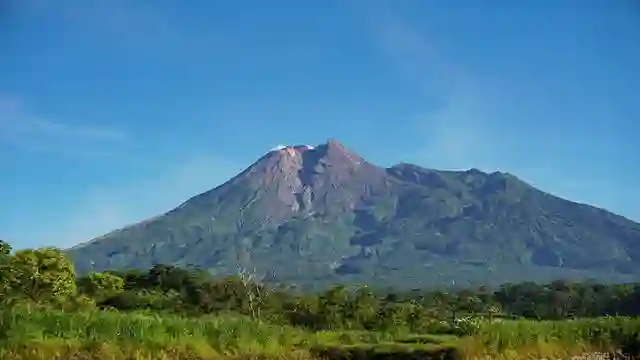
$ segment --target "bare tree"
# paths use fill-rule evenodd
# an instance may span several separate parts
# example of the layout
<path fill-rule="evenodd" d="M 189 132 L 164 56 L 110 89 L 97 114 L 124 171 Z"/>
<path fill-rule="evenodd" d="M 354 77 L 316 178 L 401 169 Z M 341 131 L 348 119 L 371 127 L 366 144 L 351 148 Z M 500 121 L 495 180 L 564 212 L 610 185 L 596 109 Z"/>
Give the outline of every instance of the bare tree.
<path fill-rule="evenodd" d="M 264 304 L 266 293 L 264 293 L 261 284 L 264 279 L 265 275 L 258 276 L 255 266 L 254 266 L 249 269 L 250 257 L 251 248 L 245 245 L 242 249 L 238 249 L 237 256 L 237 275 L 240 279 L 244 287 L 252 318 L 258 320 L 260 319 L 260 311 Z"/>

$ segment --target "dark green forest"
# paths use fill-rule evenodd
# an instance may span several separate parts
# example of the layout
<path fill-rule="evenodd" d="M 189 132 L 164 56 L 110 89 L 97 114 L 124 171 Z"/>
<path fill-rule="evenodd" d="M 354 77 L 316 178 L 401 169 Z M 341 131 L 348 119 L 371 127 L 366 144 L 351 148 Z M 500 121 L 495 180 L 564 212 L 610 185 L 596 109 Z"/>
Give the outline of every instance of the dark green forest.
<path fill-rule="evenodd" d="M 371 329 L 383 326 L 388 316 L 400 317 L 414 328 L 423 317 L 447 319 L 467 315 L 476 315 L 543 320 L 608 316 L 638 316 L 640 312 L 640 283 L 604 284 L 593 282 L 574 282 L 559 280 L 545 284 L 530 282 L 503 285 L 496 289 L 481 287 L 428 291 L 392 292 L 364 287 L 338 285 L 320 293 L 305 294 L 283 287 L 269 287 L 253 281 L 252 275 L 240 268 L 237 275 L 217 278 L 202 270 L 158 264 L 147 271 L 139 270 L 96 272 L 74 279 L 76 286 L 66 285 L 69 292 L 74 286 L 78 295 L 91 299 L 98 307 L 122 310 L 138 310 L 147 309 L 188 314 L 209 314 L 224 311 L 232 311 L 256 317 L 258 316 L 287 322 L 293 325 L 317 328 L 329 328 L 353 326 Z M 11 296 L 41 302 L 65 292 L 59 285 L 53 290 L 33 279 L 29 284 L 20 283 Z M 19 264 L 14 260 L 13 281 L 25 279 L 14 271 L 24 271 L 29 264 Z M 3 243 L 4 253 L 8 255 L 10 245 Z M 71 272 L 70 268 L 61 267 L 57 270 Z"/>
<path fill-rule="evenodd" d="M 203 271 L 157 264 L 146 272 L 138 270 L 98 273 L 92 273 L 78 279 L 78 292 L 94 299 L 99 307 L 111 307 L 121 310 L 150 309 L 161 311 L 173 311 L 188 314 L 206 314 L 224 311 L 233 311 L 252 316 L 285 321 L 293 325 L 317 328 L 358 327 L 369 329 L 384 327 L 388 318 L 401 319 L 413 328 L 418 328 L 425 317 L 445 319 L 473 315 L 544 320 L 608 316 L 638 316 L 640 312 L 640 283 L 620 284 L 601 284 L 593 282 L 571 282 L 559 280 L 548 284 L 533 283 L 505 284 L 494 290 L 481 287 L 474 289 L 450 289 L 446 291 L 415 291 L 400 293 L 392 293 L 361 287 L 335 286 L 324 292 L 313 294 L 302 294 L 282 288 L 269 288 L 251 281 L 250 276 L 239 275 L 221 278 L 215 278 Z"/>

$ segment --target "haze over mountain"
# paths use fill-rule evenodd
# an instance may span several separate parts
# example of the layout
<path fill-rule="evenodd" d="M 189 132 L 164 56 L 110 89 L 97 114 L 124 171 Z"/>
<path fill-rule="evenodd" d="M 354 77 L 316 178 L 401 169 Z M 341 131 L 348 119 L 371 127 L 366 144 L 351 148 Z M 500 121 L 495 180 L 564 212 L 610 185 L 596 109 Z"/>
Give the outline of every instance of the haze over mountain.
<path fill-rule="evenodd" d="M 309 286 L 320 286 L 337 282 L 361 282 L 384 286 L 412 287 L 453 283 L 497 283 L 505 281 L 546 280 L 561 278 L 593 278 L 618 281 L 637 278 L 640 273 L 640 224 L 604 210 L 558 198 L 533 187 L 511 174 L 498 172 L 488 174 L 475 169 L 464 171 L 440 171 L 404 163 L 385 168 L 374 165 L 337 141 L 331 140 L 318 146 L 297 145 L 273 149 L 241 173 L 220 186 L 195 196 L 169 212 L 140 223 L 113 232 L 71 249 L 70 253 L 80 272 L 130 267 L 147 268 L 158 262 L 205 268 L 219 274 L 236 273 L 239 265 L 254 270 L 265 281 L 289 282 Z"/>

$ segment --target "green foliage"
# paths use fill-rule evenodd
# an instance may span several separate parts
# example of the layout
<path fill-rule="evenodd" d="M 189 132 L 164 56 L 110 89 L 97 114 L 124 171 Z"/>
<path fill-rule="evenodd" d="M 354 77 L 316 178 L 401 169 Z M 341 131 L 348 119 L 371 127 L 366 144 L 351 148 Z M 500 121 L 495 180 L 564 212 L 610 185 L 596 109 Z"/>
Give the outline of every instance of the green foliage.
<path fill-rule="evenodd" d="M 12 249 L 10 244 L 4 241 L 0 240 L 0 302 L 4 302 L 6 298 L 10 289 L 11 283 L 10 281 L 11 277 L 11 269 L 10 264 L 11 256 L 10 254 Z"/>
<path fill-rule="evenodd" d="M 539 321 L 525 320 L 490 322 L 484 321 L 479 323 L 467 341 L 481 347 L 485 354 L 499 354 L 512 349 L 526 349 L 532 354 L 544 352 L 557 352 L 556 358 L 561 358 L 590 350 L 605 351 L 622 351 L 631 358 L 637 358 L 640 354 L 638 344 L 640 340 L 640 319 L 624 317 L 603 317 L 599 318 L 556 321 Z"/>
<path fill-rule="evenodd" d="M 65 345 L 77 349 L 90 348 L 94 353 L 100 350 L 91 347 L 96 344 L 103 344 L 124 349 L 133 353 L 137 350 L 153 352 L 161 352 L 168 349 L 190 349 L 210 358 L 220 354 L 236 352 L 240 355 L 259 351 L 263 353 L 275 355 L 291 352 L 298 343 L 303 341 L 314 342 L 312 334 L 295 328 L 284 326 L 275 327 L 255 322 L 245 317 L 232 315 L 189 318 L 174 315 L 136 312 L 124 313 L 113 311 L 75 312 L 71 313 L 54 310 L 31 309 L 18 306 L 11 309 L 0 310 L 0 314 L 4 319 L 4 340 L 0 346 L 2 350 L 20 351 L 24 347 L 38 348 L 39 344 L 50 344 L 55 351 L 61 351 Z M 115 359 L 132 358 L 125 353 Z M 5 354 L 0 355 L 2 359 L 10 359 Z M 43 356 L 39 359 L 51 359 L 56 358 Z M 148 359 L 159 359 L 149 356 Z"/>
<path fill-rule="evenodd" d="M 103 301 L 108 298 L 116 296 L 124 290 L 124 279 L 116 275 L 105 273 L 92 272 L 85 276 L 78 279 L 78 287 L 81 293 L 85 294 L 93 298 L 97 301 Z"/>
<path fill-rule="evenodd" d="M 10 255 L 12 248 L 10 244 L 9 243 L 2 240 L 0 240 L 0 256 L 7 257 Z"/>
<path fill-rule="evenodd" d="M 55 249 L 22 250 L 5 259 L 13 296 L 18 300 L 0 307 L 0 359 L 167 359 L 273 358 L 296 357 L 307 360 L 323 357 L 329 360 L 346 359 L 413 359 L 450 358 L 477 359 L 487 355 L 497 359 L 538 358 L 562 358 L 593 351 L 620 351 L 637 358 L 640 338 L 640 284 L 609 285 L 558 281 L 547 284 L 506 284 L 495 290 L 485 288 L 427 292 L 417 290 L 405 293 L 381 293 L 364 286 L 354 288 L 335 286 L 319 294 L 299 293 L 269 288 L 245 276 L 215 277 L 203 271 L 157 264 L 146 272 L 135 270 L 113 273 L 93 273 L 75 280 L 67 260 Z M 74 286 L 56 284 L 71 280 Z M 81 295 L 75 295 L 76 283 Z"/>
<path fill-rule="evenodd" d="M 35 302 L 63 302 L 75 296 L 77 291 L 75 272 L 74 267 L 61 250 L 53 248 L 43 248 L 41 249 L 27 249 L 16 252 L 9 261 L 10 273 L 9 277 L 10 291 L 15 297 L 22 298 Z"/>
<path fill-rule="evenodd" d="M 572 356 L 588 352 L 621 350 L 631 356 L 637 356 L 637 342 L 640 335 L 640 320 L 628 318 L 603 318 L 566 321 L 479 321 L 471 337 L 460 338 L 448 335 L 336 330 L 332 331 L 310 331 L 285 325 L 274 326 L 243 316 L 223 314 L 192 318 L 176 315 L 141 312 L 98 311 L 68 312 L 50 309 L 17 306 L 0 310 L 2 338 L 0 342 L 0 357 L 4 359 L 133 359 L 246 359 L 258 357 L 265 359 L 295 358 L 312 360 L 321 357 L 330 360 L 350 358 L 366 360 L 377 359 L 435 359 L 448 358 L 477 359 L 488 355 L 494 359 L 514 359 L 539 358 L 568 359 Z"/>

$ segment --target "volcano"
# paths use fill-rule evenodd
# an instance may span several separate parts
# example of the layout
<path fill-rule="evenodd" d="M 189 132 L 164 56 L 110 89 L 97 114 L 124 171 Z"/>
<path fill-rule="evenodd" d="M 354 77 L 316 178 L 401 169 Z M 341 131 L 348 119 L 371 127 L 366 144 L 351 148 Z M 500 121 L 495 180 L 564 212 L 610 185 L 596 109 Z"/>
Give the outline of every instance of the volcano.
<path fill-rule="evenodd" d="M 385 168 L 374 165 L 334 139 L 317 146 L 300 145 L 279 147 L 268 152 L 245 170 L 225 183 L 190 199 L 167 213 L 104 235 L 68 250 L 79 272 L 129 268 L 148 268 L 157 263 L 199 267 L 220 275 L 234 274 L 239 266 L 251 269 L 265 282 L 285 282 L 315 288 L 337 283 L 357 283 L 388 287 L 411 288 L 448 284 L 496 284 L 508 281 L 548 281 L 558 279 L 597 279 L 603 281 L 636 281 L 640 274 L 640 224 L 602 209 L 569 201 L 546 193 L 507 173 L 487 173 L 474 169 L 463 171 L 441 171 L 404 163 Z"/>

